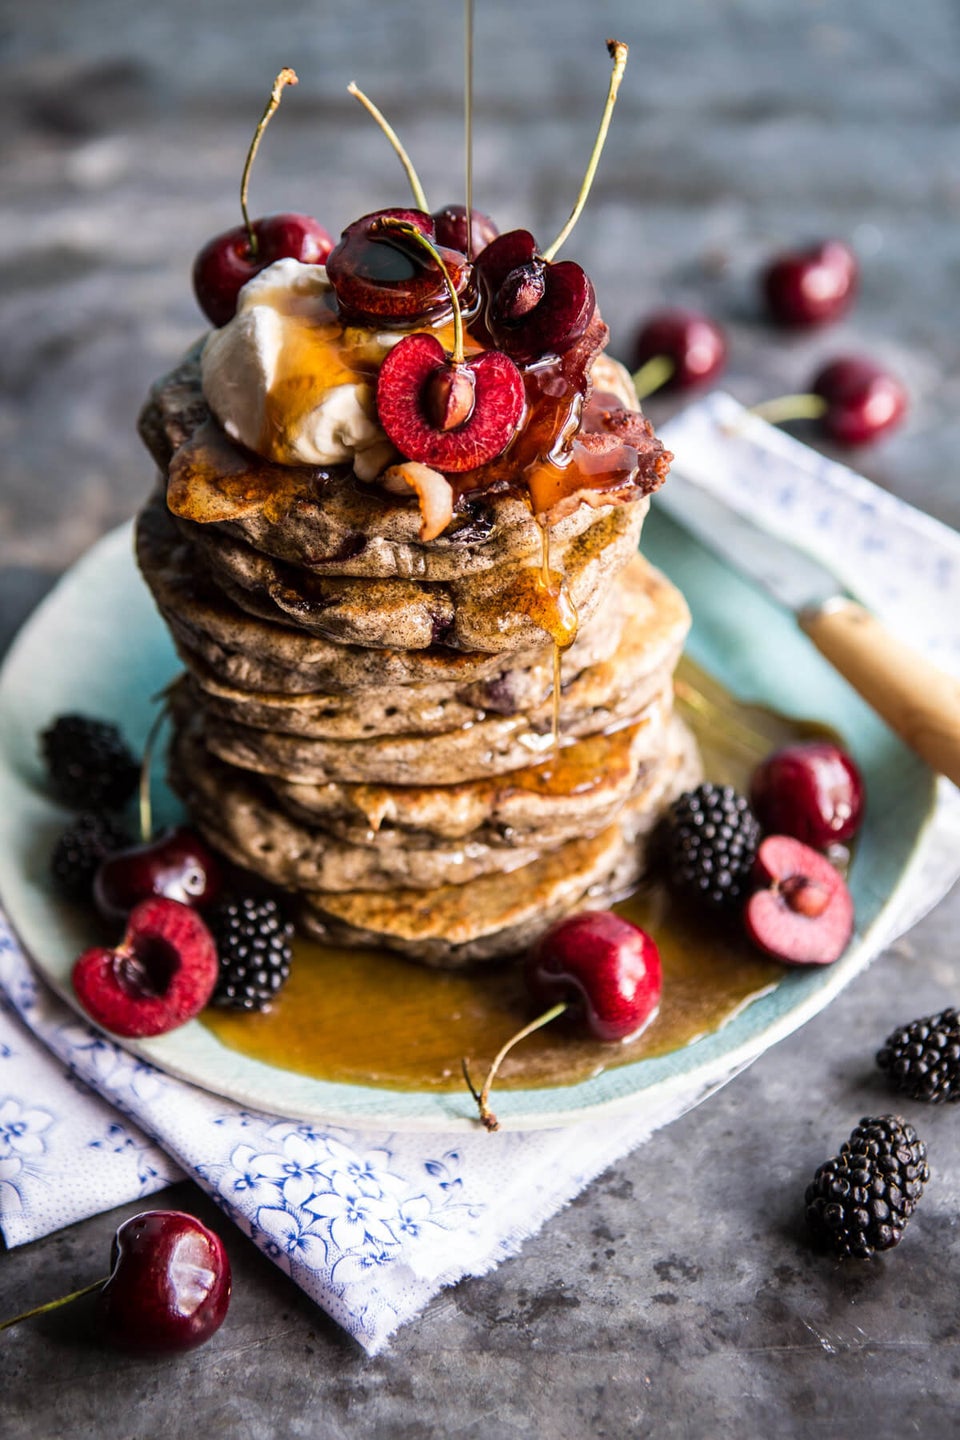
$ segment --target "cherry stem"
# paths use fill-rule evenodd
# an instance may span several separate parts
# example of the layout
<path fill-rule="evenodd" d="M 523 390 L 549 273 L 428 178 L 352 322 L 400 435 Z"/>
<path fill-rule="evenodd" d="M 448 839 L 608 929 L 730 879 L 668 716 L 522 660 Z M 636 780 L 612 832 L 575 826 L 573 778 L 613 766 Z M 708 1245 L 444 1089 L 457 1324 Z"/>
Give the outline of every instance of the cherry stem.
<path fill-rule="evenodd" d="M 676 362 L 666 355 L 655 355 L 645 362 L 631 377 L 639 400 L 643 400 L 663 387 L 676 372 Z"/>
<path fill-rule="evenodd" d="M 749 413 L 774 425 L 797 419 L 817 419 L 823 416 L 828 408 L 827 401 L 818 395 L 810 393 L 803 393 L 782 396 L 749 408 Z"/>
<path fill-rule="evenodd" d="M 145 845 L 152 839 L 153 827 L 151 792 L 151 774 L 153 755 L 156 739 L 167 712 L 165 704 L 153 721 L 145 743 L 140 771 L 138 797 L 141 840 Z"/>
<path fill-rule="evenodd" d="M 605 105 L 598 132 L 580 191 L 573 209 L 565 225 L 555 240 L 543 253 L 543 260 L 551 261 L 567 239 L 576 224 L 590 191 L 605 142 L 607 133 L 628 58 L 628 47 L 625 43 L 610 39 L 606 42 L 608 52 L 614 62 Z"/>
<path fill-rule="evenodd" d="M 398 136 L 381 111 L 352 80 L 347 87 L 348 92 L 357 99 L 379 125 L 398 157 L 405 172 L 418 208 L 425 212 L 429 211 L 428 203 L 421 183 L 411 160 Z"/>
<path fill-rule="evenodd" d="M 473 176 L 472 169 L 473 147 L 472 121 L 473 115 L 473 51 L 474 11 L 473 0 L 465 0 L 464 33 L 464 114 L 465 136 L 465 191 L 466 213 L 466 254 L 468 261 L 472 261 L 472 210 Z"/>
<path fill-rule="evenodd" d="M 479 1117 L 486 1129 L 491 1132 L 499 1129 L 499 1122 L 495 1114 L 490 1110 L 488 1102 L 492 1084 L 504 1059 L 516 1044 L 520 1041 L 557 1018 L 569 1008 L 569 1002 L 559 1002 L 513 1035 L 503 1046 L 493 1061 L 482 1088 L 478 1094 L 471 1080 L 466 1059 L 462 1059 L 462 1068 L 466 1082 L 479 1109 Z"/>
<path fill-rule="evenodd" d="M 374 222 L 371 228 L 371 233 L 383 233 L 392 232 L 414 242 L 431 256 L 439 268 L 448 291 L 453 312 L 454 332 L 454 346 L 451 360 L 454 365 L 464 364 L 464 334 L 462 316 L 456 289 L 437 247 L 415 226 L 407 222 L 388 216 L 383 216 Z"/>
<path fill-rule="evenodd" d="M 270 98 L 258 123 L 248 151 L 241 179 L 240 202 L 244 224 L 246 228 L 251 257 L 256 260 L 259 252 L 258 241 L 249 216 L 247 205 L 247 194 L 250 173 L 263 135 L 273 115 L 279 106 L 284 87 L 298 83 L 298 77 L 292 68 L 284 67 L 275 79 Z"/>
<path fill-rule="evenodd" d="M 111 1277 L 106 1276 L 90 1284 L 67 1295 L 32 1308 L 0 1323 L 0 1331 L 7 1329 L 23 1321 L 59 1308 L 103 1288 Z"/>

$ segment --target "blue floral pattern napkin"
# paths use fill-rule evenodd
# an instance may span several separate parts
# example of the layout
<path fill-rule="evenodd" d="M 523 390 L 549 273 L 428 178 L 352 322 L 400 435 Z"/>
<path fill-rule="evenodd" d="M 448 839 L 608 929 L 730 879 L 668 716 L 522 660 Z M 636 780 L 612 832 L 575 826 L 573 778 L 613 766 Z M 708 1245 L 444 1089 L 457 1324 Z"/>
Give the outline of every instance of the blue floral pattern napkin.
<path fill-rule="evenodd" d="M 256 1114 L 168 1076 L 89 1027 L 38 980 L 0 911 L 0 1229 L 8 1245 L 22 1244 L 87 1216 L 153 1193 L 186 1174 L 202 1186 L 237 1225 L 371 1354 L 445 1286 L 495 1267 L 606 1168 L 730 1078 L 729 1074 L 645 1101 L 641 1112 L 557 1130 L 490 1135 L 370 1134 Z M 664 438 L 689 477 L 749 509 L 754 518 L 819 552 L 870 605 L 948 668 L 960 672 L 960 536 L 788 437 L 751 418 L 729 397 L 716 393 L 672 421 Z M 948 889 L 960 871 L 960 801 L 953 787 L 942 781 L 937 813 L 925 840 L 924 859 L 878 947 L 908 927 Z"/>

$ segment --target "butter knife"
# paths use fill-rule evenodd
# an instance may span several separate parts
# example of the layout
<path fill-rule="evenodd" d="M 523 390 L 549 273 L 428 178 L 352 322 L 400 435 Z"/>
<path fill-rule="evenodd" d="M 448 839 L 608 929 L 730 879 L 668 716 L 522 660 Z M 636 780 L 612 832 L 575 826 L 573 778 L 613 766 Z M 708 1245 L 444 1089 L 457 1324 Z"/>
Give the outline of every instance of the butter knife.
<path fill-rule="evenodd" d="M 890 632 L 878 618 L 843 589 L 834 573 L 812 556 L 766 530 L 674 470 L 653 502 L 710 550 L 764 589 L 773 599 L 793 613 L 800 627 L 826 659 L 856 690 L 901 739 L 934 770 L 960 785 L 960 681 L 941 670 Z"/>

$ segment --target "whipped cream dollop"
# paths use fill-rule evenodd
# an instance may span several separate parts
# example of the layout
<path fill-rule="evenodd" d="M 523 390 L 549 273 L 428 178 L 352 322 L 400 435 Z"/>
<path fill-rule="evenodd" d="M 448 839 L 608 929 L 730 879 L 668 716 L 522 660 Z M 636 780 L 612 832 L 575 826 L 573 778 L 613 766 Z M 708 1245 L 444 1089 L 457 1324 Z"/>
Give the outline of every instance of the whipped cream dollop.
<path fill-rule="evenodd" d="M 360 478 L 372 479 L 398 456 L 378 423 L 376 405 L 376 372 L 385 354 L 401 336 L 342 326 L 333 303 L 333 292 L 324 267 L 286 258 L 265 268 L 241 289 L 235 318 L 209 335 L 201 355 L 202 386 L 208 405 L 228 435 L 263 457 L 280 464 L 324 466 L 351 462 Z"/>

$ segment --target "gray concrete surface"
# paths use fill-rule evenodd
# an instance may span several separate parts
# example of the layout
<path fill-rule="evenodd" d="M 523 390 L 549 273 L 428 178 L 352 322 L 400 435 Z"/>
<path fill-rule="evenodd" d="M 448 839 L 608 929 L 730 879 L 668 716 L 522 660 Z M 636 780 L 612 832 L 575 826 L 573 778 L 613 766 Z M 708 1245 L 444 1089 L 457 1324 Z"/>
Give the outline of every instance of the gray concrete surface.
<path fill-rule="evenodd" d="M 0 1429 L 7 1440 L 174 1440 L 199 1433 L 269 1440 L 287 1437 L 546 1437 L 870 1437 L 957 1433 L 960 1147 L 956 1112 L 905 1107 L 928 1142 L 934 1179 L 900 1250 L 875 1264 L 843 1267 L 809 1253 L 799 1219 L 805 1182 L 861 1115 L 891 1108 L 871 1056 L 894 1023 L 958 1000 L 956 892 L 818 1018 L 715 1097 L 602 1178 L 506 1266 L 446 1293 L 377 1360 L 369 1362 L 239 1235 L 226 1230 L 237 1283 L 228 1325 L 192 1357 L 155 1363 L 116 1358 L 90 1339 L 85 1307 L 7 1333 L 0 1341 Z M 522 223 L 548 239 L 565 218 L 586 159 L 606 80 L 605 35 L 633 43 L 631 67 L 591 206 L 568 250 L 590 270 L 621 349 L 640 315 L 669 299 L 710 308 L 731 332 L 730 388 L 746 402 L 800 386 L 821 358 L 851 347 L 883 356 L 903 374 L 914 400 L 909 425 L 856 463 L 876 481 L 958 526 L 957 452 L 960 448 L 960 14 L 953 0 L 659 0 L 478 2 L 476 197 L 505 226 Z M 0 314 L 0 645 L 60 571 L 106 528 L 133 512 L 151 479 L 132 424 L 146 384 L 201 328 L 187 280 L 198 244 L 237 219 L 236 190 L 247 137 L 276 69 L 292 62 L 302 76 L 263 147 L 250 194 L 254 210 L 305 208 L 336 229 L 361 212 L 406 198 L 401 174 L 379 135 L 343 91 L 353 77 L 376 97 L 402 132 L 434 204 L 460 193 L 460 7 L 431 0 L 128 4 L 123 0 L 6 0 L 0 7 Z M 864 260 L 863 294 L 855 313 L 836 329 L 787 340 L 762 324 L 753 294 L 757 266 L 774 248 L 827 233 L 850 237 Z M 103 1270 L 119 1211 L 0 1257 L 1 1313 L 77 1286 Z M 193 1187 L 179 1186 L 162 1198 L 223 1224 Z"/>

